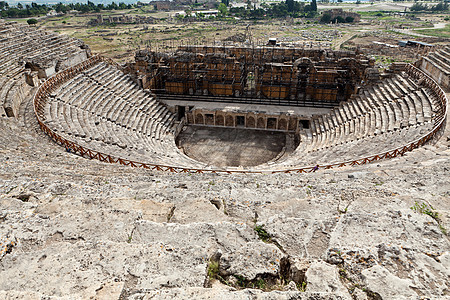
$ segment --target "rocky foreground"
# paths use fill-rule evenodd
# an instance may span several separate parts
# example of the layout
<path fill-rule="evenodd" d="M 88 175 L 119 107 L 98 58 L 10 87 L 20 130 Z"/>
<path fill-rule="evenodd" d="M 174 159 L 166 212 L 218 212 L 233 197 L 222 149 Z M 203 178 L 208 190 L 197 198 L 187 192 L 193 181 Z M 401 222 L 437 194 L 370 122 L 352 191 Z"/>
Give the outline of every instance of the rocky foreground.
<path fill-rule="evenodd" d="M 436 145 L 429 145 L 398 158 L 362 166 L 321 171 L 309 174 L 253 175 L 177 174 L 136 169 L 86 160 L 65 152 L 37 130 L 30 116 L 19 122 L 0 118 L 0 299 L 450 299 L 450 246 L 448 232 L 450 228 L 450 153 L 446 134 Z"/>

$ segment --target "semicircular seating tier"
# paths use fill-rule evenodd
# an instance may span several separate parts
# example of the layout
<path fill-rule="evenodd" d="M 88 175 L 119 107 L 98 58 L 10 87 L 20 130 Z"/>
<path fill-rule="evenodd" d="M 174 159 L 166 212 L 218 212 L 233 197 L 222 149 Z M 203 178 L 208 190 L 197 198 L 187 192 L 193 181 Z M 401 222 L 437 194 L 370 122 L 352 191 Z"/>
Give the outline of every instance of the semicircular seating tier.
<path fill-rule="evenodd" d="M 86 148 L 118 158 L 162 165 L 172 165 L 190 168 L 202 168 L 206 165 L 196 161 L 183 154 L 177 147 L 175 143 L 175 115 L 168 110 L 166 106 L 157 101 L 153 94 L 141 89 L 126 75 L 115 66 L 103 61 L 99 61 L 65 82 L 50 94 L 44 108 L 45 124 L 57 134 Z"/>
<path fill-rule="evenodd" d="M 89 48 L 81 41 L 76 39 L 43 30 L 37 27 L 20 24 L 13 22 L 0 22 L 0 117 L 17 117 L 20 104 L 24 99 L 28 97 L 33 86 L 37 86 L 40 79 L 44 79 L 58 71 L 85 60 L 90 56 Z"/>
<path fill-rule="evenodd" d="M 59 78 L 58 84 L 51 87 L 45 97 L 45 103 L 40 115 L 44 116 L 43 121 L 51 130 L 65 139 L 83 147 L 112 157 L 150 165 L 171 166 L 177 168 L 212 170 L 225 170 L 196 161 L 188 157 L 178 149 L 175 143 L 176 124 L 174 115 L 150 93 L 138 87 L 134 81 L 113 65 L 100 58 L 94 59 L 70 74 L 63 72 Z M 250 169 L 234 168 L 226 168 L 226 170 L 255 171 L 267 171 L 290 170 L 308 166 L 333 164 L 357 159 L 403 147 L 435 131 L 445 116 L 445 96 L 437 85 L 433 87 L 432 80 L 410 64 L 403 72 L 394 74 L 375 84 L 362 87 L 356 95 L 324 115 L 314 117 L 309 128 L 300 130 L 300 144 L 294 152 L 279 159 Z"/>
<path fill-rule="evenodd" d="M 379 83 L 362 87 L 349 101 L 342 102 L 339 107 L 333 109 L 327 114 L 313 117 L 310 128 L 300 130 L 300 146 L 290 155 L 277 161 L 262 165 L 258 168 L 265 169 L 284 168 L 289 169 L 304 166 L 326 165 L 349 161 L 402 147 L 419 139 L 431 131 L 442 120 L 440 116 L 444 110 L 442 103 L 433 89 L 424 84 L 424 74 L 415 68 L 416 74 L 403 72 L 384 79 Z"/>

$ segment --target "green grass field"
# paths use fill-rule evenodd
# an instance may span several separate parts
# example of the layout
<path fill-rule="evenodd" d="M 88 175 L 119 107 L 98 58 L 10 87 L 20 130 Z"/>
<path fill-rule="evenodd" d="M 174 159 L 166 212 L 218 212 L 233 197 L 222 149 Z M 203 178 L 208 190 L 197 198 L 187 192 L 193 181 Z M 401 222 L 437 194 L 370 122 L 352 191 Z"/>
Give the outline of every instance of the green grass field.
<path fill-rule="evenodd" d="M 444 27 L 446 28 L 433 29 L 429 29 L 417 30 L 415 32 L 426 35 L 433 36 L 450 39 L 450 24 L 448 24 Z"/>

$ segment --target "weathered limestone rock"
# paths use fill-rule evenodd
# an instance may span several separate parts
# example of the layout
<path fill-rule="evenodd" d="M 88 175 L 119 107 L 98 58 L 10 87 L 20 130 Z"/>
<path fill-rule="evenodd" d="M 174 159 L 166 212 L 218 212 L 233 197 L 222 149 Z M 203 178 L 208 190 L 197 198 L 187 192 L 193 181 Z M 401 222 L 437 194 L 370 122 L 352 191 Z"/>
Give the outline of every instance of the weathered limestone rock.
<path fill-rule="evenodd" d="M 380 265 L 376 265 L 368 269 L 362 271 L 362 275 L 364 279 L 368 289 L 372 292 L 378 294 L 383 299 L 413 299 L 418 298 L 418 296 L 411 287 L 414 287 L 410 280 L 404 279 L 399 278 L 392 274 L 386 269 Z"/>
<path fill-rule="evenodd" d="M 185 200 L 181 205 L 177 205 L 173 212 L 173 216 L 170 221 L 178 223 L 205 222 L 214 222 L 227 221 L 230 219 L 226 215 L 209 201 L 202 199 L 193 199 L 191 200 Z"/>
<path fill-rule="evenodd" d="M 226 300 L 231 299 L 244 300 L 251 299 L 266 300 L 277 299 L 284 300 L 293 299 L 304 300 L 308 299 L 321 300 L 344 300 L 343 296 L 336 295 L 332 293 L 315 293 L 292 291 L 280 291 L 264 292 L 254 289 L 249 289 L 237 291 L 233 291 L 225 289 L 209 289 L 190 288 L 186 289 L 177 289 L 153 291 L 138 296 L 144 296 L 144 300 L 155 299 L 161 300 L 166 299 L 211 299 Z"/>
<path fill-rule="evenodd" d="M 171 215 L 171 214 L 175 207 L 173 203 L 162 203 L 147 199 L 118 198 L 116 199 L 111 199 L 111 206 L 121 210 L 133 210 L 137 212 L 141 215 L 143 220 L 144 220 L 162 223 L 163 222 L 167 222 Z"/>
<path fill-rule="evenodd" d="M 311 264 L 306 273 L 307 285 L 306 291 L 311 292 L 315 292 L 332 293 L 337 295 L 341 295 L 345 299 L 352 299 L 350 295 L 347 290 L 340 281 L 338 271 L 336 267 L 320 260 Z"/>
<path fill-rule="evenodd" d="M 271 274 L 275 276 L 280 272 L 280 263 L 284 255 L 275 245 L 266 243 L 259 241 L 254 231 L 246 225 L 234 225 L 226 222 L 213 224 L 203 223 L 193 223 L 188 225 L 172 224 L 171 223 L 161 224 L 143 221 L 139 221 L 136 226 L 133 237 L 133 242 L 148 244 L 152 244 L 156 242 L 163 242 L 162 247 L 174 251 L 185 246 L 190 244 L 193 248 L 192 257 L 188 260 L 198 260 L 206 262 L 212 257 L 219 248 L 222 253 L 220 260 L 221 268 L 225 273 L 242 276 L 250 280 L 254 279 L 259 274 Z"/>

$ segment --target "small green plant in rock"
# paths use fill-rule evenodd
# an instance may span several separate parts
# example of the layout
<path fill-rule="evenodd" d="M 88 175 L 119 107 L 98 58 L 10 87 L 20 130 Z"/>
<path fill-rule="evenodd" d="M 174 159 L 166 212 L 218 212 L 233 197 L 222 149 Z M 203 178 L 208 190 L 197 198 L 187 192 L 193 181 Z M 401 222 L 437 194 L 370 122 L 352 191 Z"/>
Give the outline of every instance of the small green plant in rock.
<path fill-rule="evenodd" d="M 265 290 L 266 288 L 266 284 L 264 280 L 265 279 L 260 279 L 256 282 L 256 286 L 258 289 Z"/>
<path fill-rule="evenodd" d="M 434 219 L 438 224 L 441 231 L 444 235 L 447 235 L 447 231 L 445 227 L 441 224 L 441 221 L 438 213 L 431 204 L 422 203 L 418 203 L 416 200 L 414 204 L 411 208 L 414 212 L 428 215 Z"/>
<path fill-rule="evenodd" d="M 246 278 L 240 275 L 234 275 L 234 276 L 237 280 L 237 285 L 240 287 L 245 288 L 246 286 L 246 282 L 247 282 Z"/>
<path fill-rule="evenodd" d="M 300 283 L 297 283 L 297 288 L 300 292 L 304 292 L 306 291 L 306 287 L 307 283 L 304 281 Z"/>
<path fill-rule="evenodd" d="M 425 203 L 418 203 L 416 200 L 414 206 L 411 207 L 412 210 L 418 213 L 420 213 L 428 215 L 434 219 L 434 220 L 439 221 L 439 217 L 438 212 L 437 213 L 430 203 L 430 205 L 429 205 Z"/>
<path fill-rule="evenodd" d="M 219 262 L 217 261 L 213 261 L 211 259 L 208 265 L 207 274 L 210 280 L 214 280 L 218 278 L 219 270 Z"/>
<path fill-rule="evenodd" d="M 266 242 L 270 242 L 271 238 L 269 233 L 265 230 L 264 225 L 257 225 L 256 227 L 255 225 L 255 230 L 258 235 L 258 236 L 262 241 Z"/>

